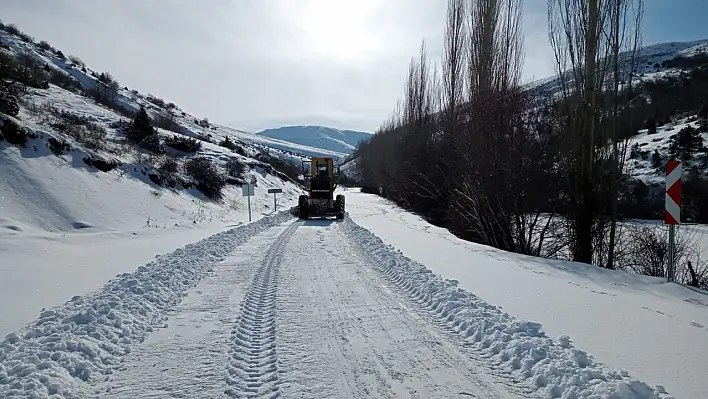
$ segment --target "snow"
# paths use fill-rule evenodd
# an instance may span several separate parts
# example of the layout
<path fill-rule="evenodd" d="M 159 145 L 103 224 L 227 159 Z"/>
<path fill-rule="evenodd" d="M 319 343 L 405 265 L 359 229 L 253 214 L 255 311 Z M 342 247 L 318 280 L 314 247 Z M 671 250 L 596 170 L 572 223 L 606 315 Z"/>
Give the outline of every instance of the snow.
<path fill-rule="evenodd" d="M 700 123 L 693 117 L 686 117 L 662 126 L 658 127 L 656 134 L 649 134 L 647 129 L 639 131 L 638 134 L 628 140 L 628 148 L 638 145 L 640 151 L 645 151 L 649 153 L 645 160 L 641 156 L 633 159 L 628 159 L 627 164 L 628 173 L 633 177 L 637 178 L 649 184 L 662 185 L 665 183 L 665 170 L 662 168 L 655 168 L 652 164 L 652 155 L 656 149 L 661 155 L 663 160 L 669 157 L 670 138 L 684 128 L 690 126 L 698 128 Z M 701 165 L 695 159 L 693 161 L 683 165 L 684 176 L 689 173 L 692 164 Z M 708 141 L 708 132 L 700 133 L 704 140 Z"/>
<path fill-rule="evenodd" d="M 461 312 L 443 300 L 446 296 L 435 291 L 424 293 L 418 283 L 412 286 L 408 279 L 396 280 L 432 307 L 447 312 L 448 321 L 458 324 L 458 330 L 476 332 L 480 323 L 489 323 L 490 335 L 482 334 L 477 345 L 489 345 L 485 351 L 500 351 L 493 354 L 496 362 L 503 364 L 504 348 L 497 345 L 514 324 L 488 305 L 481 306 L 488 316 L 494 316 L 500 322 L 476 318 L 480 301 L 494 305 L 516 319 L 534 321 L 555 342 L 546 349 L 546 354 L 552 353 L 570 336 L 575 349 L 586 351 L 592 370 L 604 365 L 623 374 L 625 369 L 633 378 L 651 385 L 660 384 L 674 397 L 698 398 L 708 391 L 708 383 L 703 377 L 708 371 L 705 360 L 708 356 L 708 347 L 699 344 L 708 338 L 708 297 L 706 293 L 667 283 L 662 279 L 611 271 L 570 262 L 556 261 L 513 254 L 458 239 L 446 230 L 431 225 L 381 198 L 353 190 L 346 190 L 348 212 L 353 220 L 402 252 L 402 256 L 425 265 L 431 271 L 474 296 L 460 294 L 459 301 L 453 297 L 454 289 L 448 288 L 447 298 L 463 304 L 468 303 L 472 309 Z M 381 267 L 396 279 L 400 269 L 422 270 L 419 266 L 404 260 L 383 262 Z M 555 360 L 546 363 L 553 372 L 544 375 L 546 387 L 566 384 L 561 369 L 553 367 Z M 543 347 L 538 339 L 532 339 L 535 348 Z M 435 283 L 441 288 L 448 284 L 442 280 Z M 425 281 L 425 273 L 420 273 L 419 279 Z M 528 332 L 534 330 L 523 324 Z"/>
<path fill-rule="evenodd" d="M 360 140 L 368 140 L 372 136 L 370 133 L 339 129 L 320 126 L 286 126 L 273 129 L 268 129 L 258 132 L 259 136 L 266 137 L 318 148 L 329 150 L 337 153 L 341 157 L 351 154 Z"/>
<path fill-rule="evenodd" d="M 26 150 L 0 143 L 0 224 L 0 297 L 0 302 L 14 305 L 0 307 L 0 336 L 18 328 L 35 318 L 40 309 L 99 288 L 109 278 L 119 273 L 132 271 L 139 265 L 158 255 L 248 220 L 247 200 L 242 195 L 240 187 L 228 187 L 224 205 L 205 200 L 197 193 L 180 193 L 151 184 L 128 173 L 122 176 L 119 170 L 106 173 L 90 170 L 87 166 L 76 167 L 71 155 L 64 158 L 48 154 L 39 157 L 30 144 Z M 257 174 L 259 183 L 251 200 L 252 214 L 257 219 L 273 210 L 273 195 L 267 193 L 268 188 L 281 187 L 284 191 L 279 196 L 280 206 L 292 206 L 301 191 L 291 183 L 282 181 L 274 176 Z"/>
<path fill-rule="evenodd" d="M 90 394 L 90 387 L 80 381 L 89 381 L 111 373 L 136 343 L 144 341 L 148 334 L 165 324 L 166 316 L 165 311 L 178 304 L 187 290 L 195 286 L 206 276 L 216 263 L 227 257 L 237 247 L 255 235 L 292 218 L 288 210 L 220 233 L 199 242 L 188 245 L 138 268 L 135 272 L 121 274 L 111 280 L 98 292 L 83 296 L 75 296 L 70 301 L 51 309 L 43 310 L 38 320 L 30 324 L 17 333 L 8 334 L 0 346 L 0 395 L 4 397 L 59 394 L 65 397 L 84 396 Z"/>
<path fill-rule="evenodd" d="M 46 89 L 30 89 L 17 118 L 38 138 L 28 140 L 25 149 L 0 140 L 0 271 L 0 303 L 8 304 L 0 308 L 0 337 L 18 329 L 35 318 L 41 309 L 99 289 L 108 279 L 120 273 L 133 272 L 137 266 L 182 246 L 248 221 L 247 203 L 238 185 L 228 185 L 224 190 L 224 200 L 220 203 L 209 200 L 195 188 L 173 190 L 154 184 L 148 177 L 151 168 L 134 148 L 126 149 L 123 135 L 111 126 L 126 117 L 79 94 L 51 85 Z M 202 148 L 196 155 L 206 157 L 221 166 L 232 156 L 247 164 L 245 173 L 256 180 L 255 196 L 250 199 L 254 221 L 273 211 L 273 195 L 266 192 L 270 188 L 283 188 L 283 193 L 278 195 L 280 206 L 291 207 L 302 191 L 295 183 L 265 172 L 261 163 L 252 158 L 261 150 L 277 157 L 299 157 L 261 145 L 240 142 L 247 156 L 240 155 L 210 142 L 202 141 Z M 45 105 L 86 118 L 107 131 L 102 148 L 88 148 L 52 126 L 53 119 Z M 92 70 L 76 66 L 0 30 L 0 40 L 9 46 L 11 52 L 32 54 L 54 70 L 74 77 L 89 89 L 97 84 Z M 123 107 L 134 110 L 143 105 L 150 113 L 165 112 L 143 96 L 121 88 L 117 99 Z M 205 129 L 196 124 L 193 117 L 176 107 L 177 121 L 183 128 L 185 136 L 201 136 Z M 84 159 L 89 156 L 118 161 L 121 165 L 108 172 L 102 172 L 85 164 Z M 65 154 L 54 155 L 47 144 L 51 138 L 67 142 L 72 146 Z M 229 130 L 212 126 L 211 130 L 219 140 L 228 135 Z M 175 133 L 157 129 L 163 137 Z M 182 162 L 191 156 L 182 154 L 176 157 Z"/>
<path fill-rule="evenodd" d="M 97 378 L 90 382 L 100 397 L 218 397 L 271 396 L 294 397 L 451 397 L 466 395 L 482 398 L 507 398 L 528 397 L 529 390 L 492 373 L 462 350 L 458 342 L 424 318 L 403 293 L 393 292 L 383 277 L 349 237 L 346 223 L 330 220 L 291 221 L 255 236 L 214 268 L 211 276 L 189 291 L 185 299 L 170 315 L 167 327 L 152 334 L 127 355 L 115 371 L 105 379 Z"/>
<path fill-rule="evenodd" d="M 375 196 L 345 188 L 350 217 L 342 221 L 320 220 L 294 221 L 289 211 L 267 216 L 188 245 L 112 279 L 99 290 L 43 310 L 38 319 L 8 335 L 0 345 L 0 396 L 40 396 L 55 392 L 67 397 L 210 397 L 258 395 L 292 397 L 328 396 L 337 397 L 451 397 L 467 395 L 483 398 L 551 397 L 572 398 L 643 399 L 699 396 L 707 388 L 700 378 L 705 372 L 706 349 L 694 344 L 705 340 L 708 303 L 704 294 L 648 277 L 613 272 L 571 263 L 515 255 L 457 239 Z"/>

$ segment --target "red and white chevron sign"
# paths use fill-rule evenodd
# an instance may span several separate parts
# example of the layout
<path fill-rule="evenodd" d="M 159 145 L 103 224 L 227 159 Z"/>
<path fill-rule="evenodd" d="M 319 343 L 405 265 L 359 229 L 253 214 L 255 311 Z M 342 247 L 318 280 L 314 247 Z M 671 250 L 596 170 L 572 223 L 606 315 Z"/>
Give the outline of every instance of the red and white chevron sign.
<path fill-rule="evenodd" d="M 675 225 L 680 223 L 681 197 L 682 169 L 680 161 L 668 160 L 667 162 L 666 175 L 666 187 L 665 210 L 665 224 L 670 225 Z"/>

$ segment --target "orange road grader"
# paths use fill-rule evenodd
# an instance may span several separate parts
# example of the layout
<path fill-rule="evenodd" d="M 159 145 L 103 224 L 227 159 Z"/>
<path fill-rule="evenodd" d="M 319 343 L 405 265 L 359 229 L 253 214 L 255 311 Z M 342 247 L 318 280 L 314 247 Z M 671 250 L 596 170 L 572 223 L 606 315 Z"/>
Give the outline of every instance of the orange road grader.
<path fill-rule="evenodd" d="M 310 173 L 308 174 L 304 166 L 306 161 L 303 161 L 303 174 L 305 177 L 305 184 L 308 191 L 308 195 L 300 195 L 298 203 L 298 215 L 300 219 L 307 219 L 311 217 L 321 217 L 334 216 L 338 219 L 343 219 L 345 215 L 345 195 L 339 194 L 334 197 L 334 192 L 337 186 L 338 178 L 334 173 L 334 163 L 333 158 L 327 157 L 319 157 L 317 158 L 311 158 Z"/>

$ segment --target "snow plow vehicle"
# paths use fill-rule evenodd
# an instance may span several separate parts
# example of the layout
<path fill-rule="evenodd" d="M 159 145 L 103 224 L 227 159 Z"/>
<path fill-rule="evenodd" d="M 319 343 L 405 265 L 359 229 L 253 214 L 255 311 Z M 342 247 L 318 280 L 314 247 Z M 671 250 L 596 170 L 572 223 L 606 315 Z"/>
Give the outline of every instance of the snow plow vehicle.
<path fill-rule="evenodd" d="M 298 207 L 298 215 L 300 219 L 307 219 L 311 217 L 321 217 L 334 216 L 338 219 L 343 219 L 345 214 L 345 195 L 339 194 L 334 197 L 334 192 L 337 186 L 337 177 L 334 173 L 334 163 L 333 158 L 327 157 L 319 157 L 310 159 L 310 174 L 305 171 L 303 160 L 303 167 L 306 185 L 309 194 L 299 196 Z"/>

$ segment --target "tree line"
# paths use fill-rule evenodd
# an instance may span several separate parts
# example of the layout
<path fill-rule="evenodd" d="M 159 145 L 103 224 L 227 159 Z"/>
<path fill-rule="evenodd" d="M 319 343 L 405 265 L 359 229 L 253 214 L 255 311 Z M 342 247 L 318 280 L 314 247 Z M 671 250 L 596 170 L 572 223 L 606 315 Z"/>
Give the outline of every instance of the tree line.
<path fill-rule="evenodd" d="M 628 133 L 647 124 L 646 111 L 647 101 L 636 86 L 637 54 L 641 44 L 642 0 L 548 0 L 549 41 L 553 50 L 557 81 L 554 87 L 525 88 L 520 84 L 523 64 L 522 0 L 448 0 L 442 55 L 439 66 L 428 58 L 425 40 L 409 66 L 402 101 L 369 141 L 360 143 L 356 151 L 363 190 L 386 197 L 464 239 L 515 252 L 538 256 L 558 256 L 565 250 L 569 259 L 615 269 L 621 233 L 618 221 L 636 206 L 638 183 L 627 176 Z"/>

